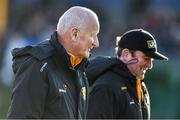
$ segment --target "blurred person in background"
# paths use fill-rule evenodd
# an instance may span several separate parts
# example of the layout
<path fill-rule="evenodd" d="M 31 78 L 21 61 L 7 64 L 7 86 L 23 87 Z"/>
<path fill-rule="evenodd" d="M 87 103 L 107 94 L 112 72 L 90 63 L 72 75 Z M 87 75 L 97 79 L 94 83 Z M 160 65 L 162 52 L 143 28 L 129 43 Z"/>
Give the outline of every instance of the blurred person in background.
<path fill-rule="evenodd" d="M 28 45 L 33 45 L 37 43 L 39 41 L 35 39 L 28 39 L 22 36 L 22 35 L 18 33 L 14 33 L 9 36 L 9 39 L 7 39 L 6 44 L 4 49 L 4 53 L 2 59 L 2 66 L 0 70 L 0 75 L 2 78 L 2 83 L 6 86 L 11 86 L 14 78 L 14 75 L 12 69 L 12 62 L 13 64 L 12 59 L 11 50 L 14 48 L 24 47 Z"/>
<path fill-rule="evenodd" d="M 145 78 L 145 74 L 148 69 L 152 69 L 153 65 L 153 59 L 164 60 L 168 60 L 168 58 L 158 52 L 157 49 L 156 41 L 152 35 L 148 32 L 142 29 L 134 29 L 124 33 L 118 42 L 117 40 L 117 57 L 98 57 L 91 60 L 86 72 L 88 78 L 90 82 L 90 86 L 94 82 L 91 89 L 89 96 L 89 100 L 87 118 L 103 118 L 120 119 L 124 118 L 133 119 L 131 118 L 140 119 L 150 119 L 150 100 L 147 88 L 143 80 Z"/>
<path fill-rule="evenodd" d="M 47 118 L 80 119 L 86 117 L 87 109 L 87 102 L 88 84 L 84 69 L 87 64 L 87 58 L 89 57 L 91 49 L 99 46 L 99 42 L 97 36 L 99 32 L 99 21 L 97 15 L 91 10 L 85 7 L 75 6 L 66 11 L 60 18 L 57 25 L 57 29 L 52 35 L 50 39 L 39 44 L 34 46 L 27 46 L 23 48 L 18 48 L 14 49 L 12 53 L 13 57 L 13 71 L 15 75 L 15 78 L 13 86 L 11 102 L 7 116 L 7 118 Z"/>

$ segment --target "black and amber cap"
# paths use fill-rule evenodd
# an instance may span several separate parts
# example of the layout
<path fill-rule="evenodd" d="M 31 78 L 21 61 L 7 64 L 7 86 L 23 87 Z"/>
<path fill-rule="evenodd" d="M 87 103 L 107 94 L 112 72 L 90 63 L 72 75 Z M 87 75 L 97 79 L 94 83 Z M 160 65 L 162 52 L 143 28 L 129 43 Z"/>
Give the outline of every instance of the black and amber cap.
<path fill-rule="evenodd" d="M 149 32 L 142 29 L 135 29 L 131 30 L 123 34 L 118 42 L 118 47 L 122 48 L 126 48 L 132 50 L 139 50 L 146 54 L 148 56 L 155 59 L 160 60 L 168 60 L 168 58 L 162 54 L 157 51 L 157 47 L 156 40 L 154 38 Z"/>

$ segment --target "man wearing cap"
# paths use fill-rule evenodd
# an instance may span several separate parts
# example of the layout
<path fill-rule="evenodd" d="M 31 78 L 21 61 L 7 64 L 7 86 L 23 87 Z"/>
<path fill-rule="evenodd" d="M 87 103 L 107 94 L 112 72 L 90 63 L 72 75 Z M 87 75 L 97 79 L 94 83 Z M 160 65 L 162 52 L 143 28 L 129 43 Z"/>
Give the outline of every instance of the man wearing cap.
<path fill-rule="evenodd" d="M 91 90 L 89 96 L 89 106 L 88 111 L 87 118 L 106 118 L 117 119 L 124 118 L 133 119 L 131 118 L 140 119 L 150 119 L 150 101 L 148 91 L 145 84 L 142 80 L 144 79 L 146 71 L 153 68 L 153 59 L 162 60 L 168 60 L 168 58 L 158 52 L 157 51 L 157 47 L 156 42 L 153 36 L 148 32 L 142 29 L 135 29 L 129 31 L 122 35 L 122 37 L 117 42 L 117 47 L 116 49 L 117 57 L 98 57 L 91 60 L 86 72 L 91 85 L 92 85 Z M 95 81 L 93 85 L 92 86 L 93 81 Z"/>

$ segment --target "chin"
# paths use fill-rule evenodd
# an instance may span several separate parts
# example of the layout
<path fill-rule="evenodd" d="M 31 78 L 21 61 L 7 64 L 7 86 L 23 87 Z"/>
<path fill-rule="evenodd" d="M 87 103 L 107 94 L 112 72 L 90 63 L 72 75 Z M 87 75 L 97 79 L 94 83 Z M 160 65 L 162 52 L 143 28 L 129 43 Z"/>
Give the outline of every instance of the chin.
<path fill-rule="evenodd" d="M 145 76 L 143 75 L 137 75 L 137 77 L 141 79 L 142 80 L 143 80 Z"/>
<path fill-rule="evenodd" d="M 87 55 L 83 58 L 89 58 L 89 55 Z"/>
<path fill-rule="evenodd" d="M 141 78 L 142 81 L 145 77 L 144 75 L 143 75 L 139 77 Z"/>
<path fill-rule="evenodd" d="M 87 53 L 85 53 L 84 58 L 89 58 L 90 54 L 89 52 Z"/>
<path fill-rule="evenodd" d="M 89 55 L 81 55 L 82 60 L 84 58 L 89 58 Z"/>

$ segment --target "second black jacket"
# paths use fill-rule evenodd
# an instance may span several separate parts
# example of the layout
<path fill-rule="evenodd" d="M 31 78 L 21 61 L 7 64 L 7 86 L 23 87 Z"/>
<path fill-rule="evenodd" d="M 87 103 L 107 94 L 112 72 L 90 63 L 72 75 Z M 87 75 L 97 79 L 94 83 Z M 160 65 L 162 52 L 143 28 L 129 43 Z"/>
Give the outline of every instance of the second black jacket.
<path fill-rule="evenodd" d="M 86 60 L 83 60 L 79 65 L 74 68 L 72 68 L 69 57 L 62 45 L 58 41 L 56 31 L 51 37 L 51 39 L 43 42 L 35 46 L 28 46 L 24 48 L 20 49 L 14 49 L 12 53 L 13 55 L 13 69 L 15 74 L 15 78 L 12 93 L 11 103 L 8 114 L 7 118 L 65 118 L 85 118 L 87 109 L 87 91 L 88 85 L 86 77 L 84 72 L 84 68 L 86 64 Z"/>
<path fill-rule="evenodd" d="M 106 57 L 99 57 L 90 61 L 90 63 L 86 72 L 91 85 L 92 85 L 89 97 L 89 106 L 87 116 L 89 118 L 108 118 L 115 119 L 124 118 L 133 119 L 131 118 L 140 119 L 149 119 L 150 117 L 150 106 L 149 95 L 145 85 L 143 81 L 141 84 L 142 84 L 142 92 L 143 90 L 141 105 L 138 103 L 138 99 L 136 93 L 136 80 L 135 76 L 132 75 L 124 63 L 116 58 Z"/>

